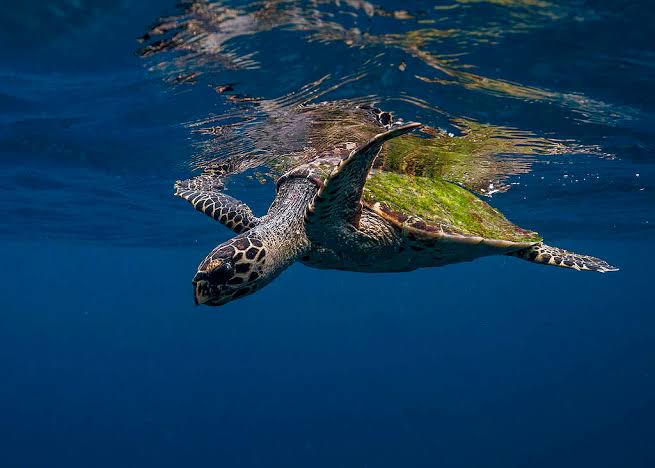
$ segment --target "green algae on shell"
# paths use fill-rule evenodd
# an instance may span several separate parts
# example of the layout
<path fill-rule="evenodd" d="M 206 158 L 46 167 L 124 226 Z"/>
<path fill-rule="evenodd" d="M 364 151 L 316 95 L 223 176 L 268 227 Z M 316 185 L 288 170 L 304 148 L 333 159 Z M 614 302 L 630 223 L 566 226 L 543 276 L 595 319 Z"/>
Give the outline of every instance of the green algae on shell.
<path fill-rule="evenodd" d="M 363 200 L 369 207 L 378 203 L 385 207 L 386 211 L 419 218 L 429 226 L 435 226 L 447 233 L 524 243 L 536 243 L 543 239 L 535 232 L 525 230 L 513 224 L 501 213 L 464 188 L 444 180 L 378 171 L 367 180 L 364 189 Z"/>
<path fill-rule="evenodd" d="M 510 186 L 504 181 L 510 176 L 530 172 L 533 158 L 537 155 L 556 154 L 566 150 L 566 146 L 560 141 L 539 137 L 530 132 L 512 128 L 485 124 L 463 119 L 457 119 L 452 122 L 462 134 L 457 136 L 428 127 L 423 127 L 423 133 L 430 137 L 425 138 L 415 135 L 405 135 L 387 142 L 377 162 L 377 167 L 392 172 L 449 180 L 477 193 L 488 196 L 496 192 L 506 191 Z"/>

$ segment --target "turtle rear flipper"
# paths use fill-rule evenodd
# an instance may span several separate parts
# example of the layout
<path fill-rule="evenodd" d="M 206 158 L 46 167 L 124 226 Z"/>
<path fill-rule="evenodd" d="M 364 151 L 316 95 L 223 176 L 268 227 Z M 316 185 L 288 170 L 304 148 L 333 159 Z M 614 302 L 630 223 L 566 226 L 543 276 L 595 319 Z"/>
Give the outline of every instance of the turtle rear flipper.
<path fill-rule="evenodd" d="M 586 270 L 599 272 L 603 273 L 608 272 L 618 271 L 619 269 L 598 258 L 589 256 L 581 255 L 558 248 L 549 246 L 542 243 L 538 243 L 530 247 L 514 252 L 507 255 L 514 256 L 536 263 L 551 265 L 578 270 Z"/>
<path fill-rule="evenodd" d="M 211 217 L 237 233 L 246 231 L 259 224 L 259 220 L 246 204 L 220 191 L 223 187 L 222 181 L 217 177 L 209 175 L 202 175 L 194 178 L 175 182 L 175 195 L 186 200 L 193 205 L 195 209 Z"/>

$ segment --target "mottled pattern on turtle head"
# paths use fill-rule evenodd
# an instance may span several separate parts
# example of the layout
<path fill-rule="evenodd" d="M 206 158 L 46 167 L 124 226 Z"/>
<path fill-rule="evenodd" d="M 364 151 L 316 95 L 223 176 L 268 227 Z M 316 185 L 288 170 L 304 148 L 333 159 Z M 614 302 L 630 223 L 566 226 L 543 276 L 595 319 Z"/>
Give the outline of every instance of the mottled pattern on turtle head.
<path fill-rule="evenodd" d="M 219 245 L 201 263 L 193 280 L 195 299 L 197 304 L 221 305 L 254 292 L 262 287 L 270 281 L 267 266 L 267 252 L 264 244 L 257 234 L 247 232 Z"/>
<path fill-rule="evenodd" d="M 377 124 L 384 128 L 389 129 L 396 124 L 402 124 L 402 119 L 394 119 L 392 114 L 390 112 L 384 111 L 375 106 L 364 104 L 355 107 L 366 112 L 370 112 L 371 116 Z"/>

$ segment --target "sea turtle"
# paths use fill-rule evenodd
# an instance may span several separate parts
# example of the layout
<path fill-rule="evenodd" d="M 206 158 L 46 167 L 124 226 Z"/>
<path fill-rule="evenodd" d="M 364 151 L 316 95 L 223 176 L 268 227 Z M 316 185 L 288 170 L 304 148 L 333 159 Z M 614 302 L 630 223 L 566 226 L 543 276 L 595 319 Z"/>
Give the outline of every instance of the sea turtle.
<path fill-rule="evenodd" d="M 462 183 L 454 183 L 413 160 L 403 162 L 402 157 L 408 150 L 408 142 L 423 140 L 408 133 L 422 126 L 418 123 L 393 122 L 390 114 L 371 106 L 359 106 L 355 113 L 359 119 L 350 119 L 351 125 L 341 122 L 338 114 L 333 118 L 325 118 L 325 106 L 321 112 L 323 117 L 307 126 L 307 145 L 302 151 L 279 158 L 284 173 L 276 181 L 277 195 L 266 215 L 257 218 L 248 206 L 223 192 L 223 177 L 211 171 L 192 179 L 176 182 L 176 194 L 190 202 L 193 206 L 236 232 L 237 236 L 217 246 L 201 263 L 193 280 L 196 304 L 221 305 L 254 292 L 268 284 L 296 260 L 315 268 L 368 272 L 403 272 L 425 267 L 435 267 L 491 255 L 510 255 L 533 262 L 581 270 L 606 272 L 618 270 L 601 259 L 577 254 L 545 245 L 537 233 L 517 227 L 501 213 L 479 198 Z"/>

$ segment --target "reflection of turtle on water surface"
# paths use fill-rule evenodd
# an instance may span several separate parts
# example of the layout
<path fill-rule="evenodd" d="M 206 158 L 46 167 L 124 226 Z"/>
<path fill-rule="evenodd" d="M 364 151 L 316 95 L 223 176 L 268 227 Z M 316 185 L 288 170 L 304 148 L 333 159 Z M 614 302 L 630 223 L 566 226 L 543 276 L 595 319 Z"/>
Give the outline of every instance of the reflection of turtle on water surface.
<path fill-rule="evenodd" d="M 331 109 L 321 105 L 313 107 L 322 115 L 305 128 L 307 145 L 303 151 L 279 158 L 277 170 L 286 171 L 277 181 L 277 195 L 266 215 L 257 218 L 245 204 L 221 192 L 222 181 L 209 173 L 176 184 L 176 194 L 192 203 L 194 207 L 234 230 L 238 235 L 215 248 L 200 265 L 193 281 L 196 303 L 220 305 L 254 292 L 270 282 L 295 261 L 317 268 L 367 272 L 402 272 L 424 267 L 435 267 L 491 255 L 512 255 L 532 262 L 583 270 L 604 272 L 617 270 L 599 258 L 580 255 L 545 245 L 538 234 L 515 226 L 500 213 L 465 188 L 449 181 L 436 169 L 439 163 L 421 160 L 414 149 L 430 141 L 406 134 L 422 125 L 415 123 L 392 123 L 390 114 L 368 106 L 349 109 L 349 119 L 340 120 L 337 107 L 333 119 L 325 113 Z"/>

